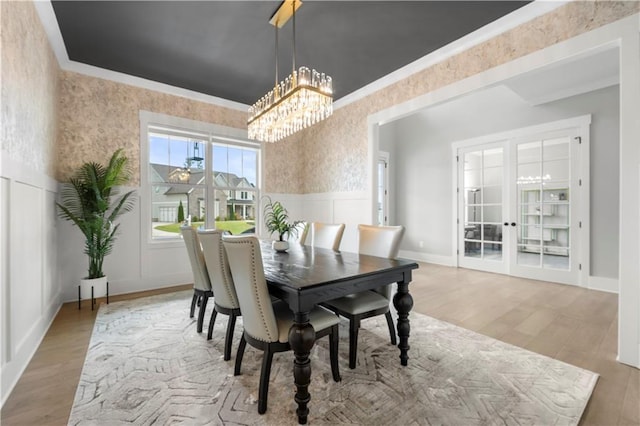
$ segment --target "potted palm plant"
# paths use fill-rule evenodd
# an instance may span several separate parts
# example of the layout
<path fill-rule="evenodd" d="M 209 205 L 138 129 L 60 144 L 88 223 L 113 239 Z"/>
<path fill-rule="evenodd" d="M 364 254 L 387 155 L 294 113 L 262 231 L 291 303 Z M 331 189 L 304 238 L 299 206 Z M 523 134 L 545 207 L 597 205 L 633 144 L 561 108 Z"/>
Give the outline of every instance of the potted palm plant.
<path fill-rule="evenodd" d="M 59 217 L 69 221 L 79 228 L 85 238 L 85 252 L 89 261 L 88 276 L 81 281 L 82 294 L 81 298 L 88 298 L 88 289 L 94 288 L 93 297 L 100 297 L 105 295 L 107 291 L 107 279 L 103 269 L 104 258 L 111 253 L 115 242 L 119 224 L 114 224 L 117 218 L 132 209 L 135 201 L 132 196 L 135 191 L 128 191 L 120 196 L 118 187 L 128 183 L 132 175 L 128 158 L 123 154 L 122 149 L 118 149 L 112 156 L 106 166 L 95 162 L 87 162 L 82 165 L 67 182 L 62 184 L 60 192 L 60 202 L 56 204 L 59 210 Z"/>
<path fill-rule="evenodd" d="M 266 202 L 263 209 L 265 225 L 272 236 L 275 232 L 278 236 L 278 240 L 272 242 L 272 247 L 279 252 L 285 252 L 289 247 L 288 241 L 285 238 L 289 236 L 296 236 L 298 231 L 296 227 L 301 221 L 290 222 L 286 208 L 278 201 L 272 201 L 270 197 L 266 197 Z"/>

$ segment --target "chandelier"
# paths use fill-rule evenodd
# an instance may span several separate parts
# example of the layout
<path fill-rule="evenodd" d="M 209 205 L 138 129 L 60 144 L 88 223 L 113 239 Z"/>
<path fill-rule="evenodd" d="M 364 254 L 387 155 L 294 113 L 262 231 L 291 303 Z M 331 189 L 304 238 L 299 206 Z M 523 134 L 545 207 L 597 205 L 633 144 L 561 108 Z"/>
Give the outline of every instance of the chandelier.
<path fill-rule="evenodd" d="M 250 107 L 248 117 L 248 138 L 268 142 L 275 142 L 325 119 L 333 113 L 332 94 L 333 90 L 331 77 L 303 66 L 296 70 L 295 57 L 295 12 L 302 4 L 301 0 L 284 0 L 269 22 L 276 27 L 276 70 L 275 87 Z M 291 74 L 282 81 L 278 82 L 278 28 L 282 27 L 293 15 L 293 65 Z"/>

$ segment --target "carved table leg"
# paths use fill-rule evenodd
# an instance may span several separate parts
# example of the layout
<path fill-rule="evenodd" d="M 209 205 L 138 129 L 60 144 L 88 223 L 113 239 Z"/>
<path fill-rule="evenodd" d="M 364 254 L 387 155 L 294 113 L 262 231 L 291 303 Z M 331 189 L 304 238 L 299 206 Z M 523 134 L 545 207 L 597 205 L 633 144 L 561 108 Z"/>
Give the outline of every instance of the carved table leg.
<path fill-rule="evenodd" d="M 315 341 L 315 331 L 313 327 L 309 322 L 309 312 L 301 312 L 294 315 L 294 323 L 291 327 L 289 333 L 289 342 L 294 353 L 294 379 L 297 391 L 295 395 L 295 400 L 298 405 L 296 412 L 298 416 L 298 422 L 301 424 L 306 424 L 309 411 L 307 405 L 310 400 L 310 395 L 308 391 L 308 387 L 311 379 L 311 368 L 309 356 Z"/>
<path fill-rule="evenodd" d="M 413 300 L 408 291 L 408 283 L 398 282 L 397 287 L 397 293 L 394 295 L 393 302 L 398 314 L 397 328 L 399 340 L 398 348 L 400 349 L 400 353 L 401 365 L 406 366 L 408 363 L 408 351 L 410 347 L 408 343 L 409 334 L 410 334 L 409 312 L 413 306 Z"/>

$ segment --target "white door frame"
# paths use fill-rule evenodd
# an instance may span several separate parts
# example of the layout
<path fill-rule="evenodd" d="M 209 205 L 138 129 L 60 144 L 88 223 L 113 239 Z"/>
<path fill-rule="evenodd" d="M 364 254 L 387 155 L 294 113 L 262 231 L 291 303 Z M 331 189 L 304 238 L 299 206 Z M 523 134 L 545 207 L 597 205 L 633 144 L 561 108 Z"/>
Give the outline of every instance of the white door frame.
<path fill-rule="evenodd" d="M 376 112 L 367 117 L 368 141 L 369 186 L 371 215 L 375 208 L 375 160 L 378 149 L 379 126 L 437 104 L 501 82 L 515 76 L 553 64 L 577 55 L 593 53 L 608 48 L 618 48 L 620 53 L 620 193 L 625 195 L 620 198 L 619 231 L 619 269 L 618 286 L 619 290 L 618 331 L 618 361 L 640 368 L 640 289 L 637 278 L 640 274 L 640 187 L 640 143 L 640 124 L 637 117 L 640 106 L 640 15 L 636 14 L 627 17 L 552 45 L 445 86 Z"/>
<path fill-rule="evenodd" d="M 575 230 L 580 232 L 580 242 L 577 248 L 578 261 L 582 266 L 578 273 L 578 286 L 587 287 L 590 270 L 590 186 L 589 178 L 590 150 L 589 128 L 591 121 L 591 114 L 560 120 L 482 136 L 455 142 L 451 144 L 452 150 L 452 193 L 456 195 L 452 197 L 452 211 L 458 212 L 458 221 L 462 220 L 460 216 L 459 197 L 457 193 L 460 185 L 459 178 L 459 171 L 457 158 L 459 150 L 485 145 L 515 140 L 532 135 L 546 133 L 568 129 L 576 129 L 577 133 L 582 135 L 578 174 L 583 184 L 579 187 L 580 195 L 578 204 L 580 228 Z M 459 250 L 464 249 L 459 246 L 460 239 L 459 232 L 460 227 L 456 222 L 452 234 L 452 246 Z M 508 268 L 510 254 L 503 250 L 503 260 L 506 266 L 506 273 L 511 273 Z M 510 235 L 514 233 L 509 231 L 508 235 L 503 234 L 503 244 L 509 237 L 513 241 Z M 459 266 L 459 256 L 455 255 L 455 266 Z M 511 164 L 504 164 L 505 170 L 509 172 Z M 503 212 L 505 206 L 503 201 Z"/>
<path fill-rule="evenodd" d="M 383 218 L 383 223 L 380 225 L 389 225 L 390 221 L 389 212 L 390 214 L 389 197 L 389 184 L 390 162 L 390 156 L 389 152 L 383 151 L 379 151 L 378 158 L 378 165 L 382 160 L 385 164 L 385 169 L 383 186 L 384 192 L 382 204 Z"/>

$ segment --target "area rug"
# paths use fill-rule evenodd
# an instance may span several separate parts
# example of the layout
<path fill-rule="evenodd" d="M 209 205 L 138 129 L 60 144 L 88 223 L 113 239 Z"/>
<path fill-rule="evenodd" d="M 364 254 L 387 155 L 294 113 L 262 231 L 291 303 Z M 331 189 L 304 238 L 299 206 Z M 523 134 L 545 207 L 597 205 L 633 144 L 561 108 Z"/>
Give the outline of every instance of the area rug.
<path fill-rule="evenodd" d="M 417 313 L 411 312 L 410 360 L 407 367 L 400 366 L 398 349 L 391 346 L 384 316 L 363 321 L 359 337 L 357 369 L 348 370 L 348 323 L 344 320 L 340 329 L 340 365 L 342 382 L 333 382 L 330 369 L 327 338 L 320 339 L 313 349 L 309 424 L 414 425 L 572 425 L 578 423 L 598 378 L 596 374 Z M 277 425 L 296 424 L 291 352 L 276 354 L 273 361 L 267 413 L 259 415 L 257 411 L 257 393 L 262 353 L 247 345 L 240 376 L 233 376 L 233 365 L 242 327 L 241 321 L 237 324 L 231 362 L 222 360 L 227 316 L 218 315 L 212 341 L 206 341 L 206 332 L 198 335 L 194 321 L 188 317 L 191 292 L 179 292 L 100 306 L 69 421 L 70 425 L 174 425 Z"/>

